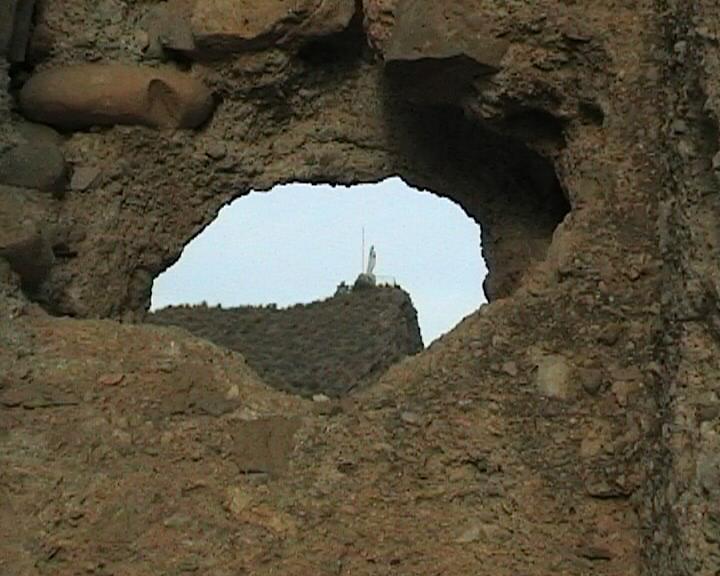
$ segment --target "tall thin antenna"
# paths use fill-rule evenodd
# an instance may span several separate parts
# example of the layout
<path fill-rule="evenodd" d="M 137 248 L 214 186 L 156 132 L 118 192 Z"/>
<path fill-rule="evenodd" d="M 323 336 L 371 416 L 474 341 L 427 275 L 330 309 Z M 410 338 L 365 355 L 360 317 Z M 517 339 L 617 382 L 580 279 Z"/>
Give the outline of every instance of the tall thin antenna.
<path fill-rule="evenodd" d="M 366 227 L 362 226 L 362 263 L 361 274 L 365 272 L 365 228 Z"/>

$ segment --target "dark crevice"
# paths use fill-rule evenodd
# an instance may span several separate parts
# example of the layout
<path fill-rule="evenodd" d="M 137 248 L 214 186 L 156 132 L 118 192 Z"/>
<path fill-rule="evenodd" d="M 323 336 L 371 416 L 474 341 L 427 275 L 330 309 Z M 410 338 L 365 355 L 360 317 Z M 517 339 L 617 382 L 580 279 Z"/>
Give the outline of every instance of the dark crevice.
<path fill-rule="evenodd" d="M 713 158 L 717 155 L 720 150 L 720 124 L 715 116 L 709 112 L 703 114 L 698 127 L 700 140 L 703 144 L 705 157 L 708 158 L 710 164 L 712 164 Z M 711 171 L 715 168 L 711 165 L 707 167 Z"/>
<path fill-rule="evenodd" d="M 522 109 L 506 115 L 503 124 L 506 130 L 511 134 L 520 140 L 537 142 L 542 141 L 561 143 L 564 141 L 564 126 L 560 119 L 546 111 L 537 109 Z"/>
<path fill-rule="evenodd" d="M 525 115 L 514 118 L 516 131 L 506 130 L 501 133 L 468 118 L 459 107 L 422 105 L 406 101 L 390 91 L 386 104 L 386 118 L 393 131 L 398 149 L 398 173 L 414 187 L 427 189 L 455 201 L 481 226 L 483 235 L 483 251 L 490 273 L 484 289 L 489 300 L 510 295 L 519 286 L 526 271 L 544 259 L 555 230 L 571 209 L 552 162 L 512 135 L 518 132 L 539 134 L 557 139 L 561 135 L 557 124 L 547 113 L 532 115 L 532 124 Z"/>
<path fill-rule="evenodd" d="M 181 50 L 173 49 L 169 47 L 163 47 L 163 54 L 169 61 L 173 62 L 178 69 L 186 72 L 191 70 L 194 61 L 190 54 Z"/>
<path fill-rule="evenodd" d="M 593 124 L 600 126 L 604 125 L 605 113 L 601 106 L 598 103 L 590 101 L 581 101 L 578 106 L 580 115 L 588 121 Z"/>
<path fill-rule="evenodd" d="M 462 54 L 445 58 L 421 58 L 413 60 L 404 60 L 390 61 L 385 64 L 386 80 L 389 89 L 406 100 L 420 104 L 437 105 L 456 105 L 471 93 L 473 85 L 480 79 L 488 76 L 495 72 L 493 68 L 480 64 L 470 57 Z"/>
<path fill-rule="evenodd" d="M 69 259 L 77 257 L 78 251 L 70 247 L 67 243 L 63 242 L 59 242 L 52 246 L 52 250 L 55 258 L 62 259 Z"/>
<path fill-rule="evenodd" d="M 330 68 L 352 64 L 364 58 L 369 54 L 363 22 L 362 4 L 359 0 L 356 4 L 356 11 L 347 28 L 340 32 L 325 37 L 314 39 L 301 46 L 297 53 L 297 58 L 309 67 Z"/>
<path fill-rule="evenodd" d="M 32 74 L 34 70 L 34 66 L 25 62 L 21 63 L 15 63 L 10 65 L 8 73 L 9 79 L 10 80 L 8 88 L 11 95 L 16 95 L 17 93 L 22 87 Z"/>
<path fill-rule="evenodd" d="M 496 203 L 516 205 L 516 215 L 526 212 L 533 213 L 534 219 L 547 219 L 557 225 L 570 210 L 570 206 L 558 180 L 551 162 L 529 148 L 519 140 L 500 134 L 470 120 L 459 109 L 451 107 L 427 107 L 410 105 L 405 108 L 405 113 L 414 116 L 412 124 L 405 123 L 405 133 L 398 133 L 399 142 L 413 158 L 413 173 L 424 174 L 427 179 L 441 179 L 449 183 L 464 181 L 463 189 L 491 181 L 500 186 L 498 198 L 491 194 L 480 203 Z M 465 205 L 466 209 L 480 221 L 483 211 L 479 205 L 477 211 Z M 453 190 L 452 197 L 459 188 L 448 185 L 439 187 Z M 482 194 L 476 193 L 471 195 L 477 200 Z"/>

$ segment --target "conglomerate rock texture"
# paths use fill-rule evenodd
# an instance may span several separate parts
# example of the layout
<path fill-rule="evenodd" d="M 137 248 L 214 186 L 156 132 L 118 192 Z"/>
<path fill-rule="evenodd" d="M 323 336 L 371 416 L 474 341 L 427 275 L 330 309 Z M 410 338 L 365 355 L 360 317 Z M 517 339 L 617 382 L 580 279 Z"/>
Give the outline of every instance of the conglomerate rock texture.
<path fill-rule="evenodd" d="M 9 0 L 0 14 L 0 219 L 0 572 L 12 574 L 422 574 L 711 575 L 720 570 L 720 246 L 720 129 L 719 0 L 569 1 L 261 0 Z M 269 389 L 238 356 L 174 329 L 142 325 L 153 280 L 231 199 L 289 181 L 350 183 L 378 181 L 392 174 L 454 200 L 482 225 L 489 303 L 429 349 L 389 370 L 376 385 L 337 401 L 316 404 Z M 124 83 L 93 101 L 77 66 L 123 71 Z M 63 124 L 60 101 L 22 97 L 47 75 L 63 85 L 62 98 L 85 123 Z M 206 89 L 212 96 L 201 122 L 183 122 L 183 112 Z"/>
<path fill-rule="evenodd" d="M 275 388 L 311 397 L 321 394 L 331 397 L 339 397 L 374 383 L 390 366 L 422 350 L 423 344 L 415 310 L 409 295 L 400 288 L 387 286 L 376 286 L 339 293 L 324 300 L 282 308 L 274 306 L 251 306 L 227 308 L 202 306 L 170 306 L 156 311 L 146 317 L 148 322 L 185 328 L 193 334 L 242 354 L 252 369 L 269 385 Z"/>

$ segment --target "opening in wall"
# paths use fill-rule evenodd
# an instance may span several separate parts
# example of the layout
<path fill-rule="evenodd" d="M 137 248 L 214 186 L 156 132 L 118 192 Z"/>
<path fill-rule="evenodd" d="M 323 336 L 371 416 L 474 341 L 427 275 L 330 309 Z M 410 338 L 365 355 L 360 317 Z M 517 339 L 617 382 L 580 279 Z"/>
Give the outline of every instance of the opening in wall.
<path fill-rule="evenodd" d="M 281 185 L 266 193 L 250 193 L 222 209 L 215 221 L 186 246 L 180 259 L 154 281 L 150 322 L 183 326 L 197 335 L 243 353 L 251 366 L 271 385 L 297 393 L 338 396 L 374 379 L 394 363 L 447 332 L 485 301 L 482 285 L 487 271 L 480 250 L 480 227 L 458 204 L 428 192 L 418 192 L 396 177 L 380 182 L 349 187 L 299 184 Z"/>
<path fill-rule="evenodd" d="M 428 192 L 416 191 L 397 177 L 374 184 L 364 184 L 350 187 L 301 184 L 280 185 L 269 192 L 253 193 L 238 199 L 222 209 L 216 220 L 186 246 L 180 259 L 154 281 L 151 310 L 171 305 L 205 303 L 211 306 L 275 305 L 285 307 L 331 297 L 341 282 L 351 286 L 367 266 L 370 249 L 374 246 L 377 262 L 374 272 L 378 284 L 396 284 L 412 296 L 424 341 L 429 343 L 448 331 L 485 301 L 482 286 L 487 271 L 480 249 L 480 228 L 456 203 Z"/>

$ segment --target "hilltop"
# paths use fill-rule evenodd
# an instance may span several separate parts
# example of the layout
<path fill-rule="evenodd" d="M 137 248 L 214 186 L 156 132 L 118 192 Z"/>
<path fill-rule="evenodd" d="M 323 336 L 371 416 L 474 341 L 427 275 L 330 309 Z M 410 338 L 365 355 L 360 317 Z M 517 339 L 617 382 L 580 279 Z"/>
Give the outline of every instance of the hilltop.
<path fill-rule="evenodd" d="M 203 304 L 171 306 L 148 315 L 148 322 L 183 327 L 193 334 L 240 353 L 267 384 L 279 389 L 308 396 L 321 393 L 333 398 L 373 382 L 391 366 L 407 356 L 415 354 L 423 349 L 416 311 L 408 294 L 398 287 L 379 286 L 339 292 L 331 298 L 306 304 L 300 304 L 287 308 L 278 308 L 274 306 L 212 307 Z"/>

